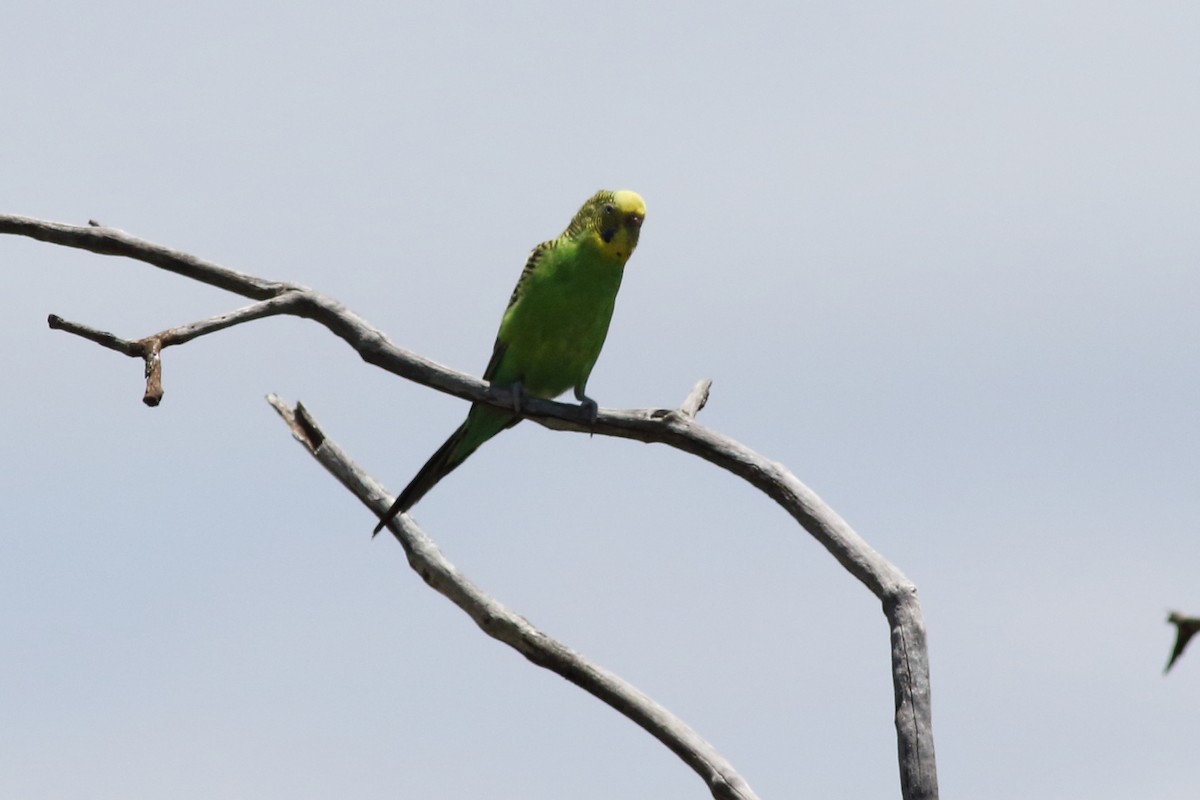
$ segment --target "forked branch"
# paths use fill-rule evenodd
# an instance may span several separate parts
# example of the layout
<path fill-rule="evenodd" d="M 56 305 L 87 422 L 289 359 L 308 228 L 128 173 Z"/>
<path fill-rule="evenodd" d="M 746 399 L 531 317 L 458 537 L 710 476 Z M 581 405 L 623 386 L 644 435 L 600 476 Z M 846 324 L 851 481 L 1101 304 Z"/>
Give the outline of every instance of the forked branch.
<path fill-rule="evenodd" d="M 581 408 L 532 397 L 522 398 L 524 415 L 550 428 L 576 430 L 666 444 L 702 458 L 749 481 L 777 502 L 881 601 L 890 628 L 895 711 L 902 793 L 905 800 L 931 800 L 938 795 L 932 734 L 928 652 L 923 621 L 914 585 L 852 530 L 831 508 L 781 465 L 694 421 L 707 399 L 709 386 L 704 380 L 695 386 L 679 409 L 602 410 L 590 426 Z M 0 231 L 108 255 L 127 256 L 261 302 L 234 312 L 131 341 L 57 318 L 55 326 L 135 357 L 161 359 L 161 348 L 276 313 L 312 318 L 348 343 L 365 361 L 426 386 L 469 400 L 509 408 L 513 402 L 506 391 L 490 391 L 484 382 L 398 348 L 382 332 L 332 299 L 297 284 L 269 281 L 222 267 L 103 226 L 74 226 L 0 214 Z M 405 515 L 391 525 L 414 567 L 425 580 L 469 613 L 485 631 L 518 650 L 534 663 L 557 672 L 620 711 L 660 739 L 703 777 L 717 799 L 755 797 L 737 773 L 700 737 L 631 686 L 550 639 L 466 581 Z M 339 480 L 378 513 L 392 501 L 327 438 L 299 406 L 293 411 L 274 398 L 271 402 L 290 424 L 294 434 Z"/>

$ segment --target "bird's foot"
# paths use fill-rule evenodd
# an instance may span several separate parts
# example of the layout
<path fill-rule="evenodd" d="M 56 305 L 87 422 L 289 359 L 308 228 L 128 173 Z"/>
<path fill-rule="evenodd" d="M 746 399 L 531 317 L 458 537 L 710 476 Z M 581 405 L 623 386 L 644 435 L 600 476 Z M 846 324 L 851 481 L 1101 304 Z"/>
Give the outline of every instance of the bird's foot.
<path fill-rule="evenodd" d="M 579 397 L 581 410 L 582 408 L 589 424 L 594 424 L 598 416 L 598 404 L 592 399 L 586 395 Z"/>
<path fill-rule="evenodd" d="M 508 400 L 515 414 L 520 414 L 525 394 L 522 383 L 518 381 L 506 386 L 500 385 L 501 386 L 493 385 L 489 387 L 489 392 L 490 396 L 498 400 Z"/>

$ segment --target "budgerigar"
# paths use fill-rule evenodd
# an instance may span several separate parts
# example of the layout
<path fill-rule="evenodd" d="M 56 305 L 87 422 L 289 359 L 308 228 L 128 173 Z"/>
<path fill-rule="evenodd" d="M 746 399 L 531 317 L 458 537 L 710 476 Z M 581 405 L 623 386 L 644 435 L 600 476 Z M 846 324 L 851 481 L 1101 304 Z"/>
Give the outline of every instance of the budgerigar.
<path fill-rule="evenodd" d="M 636 192 L 624 191 L 599 191 L 583 205 L 559 238 L 538 245 L 532 251 L 503 314 L 492 355 L 483 376 L 492 386 L 510 388 L 519 402 L 522 394 L 551 399 L 569 389 L 594 419 L 598 405 L 586 395 L 586 383 L 604 344 L 626 263 L 636 247 L 645 213 L 644 201 Z M 438 482 L 490 438 L 520 421 L 516 411 L 478 403 L 472 405 L 465 421 L 427 461 L 375 527 L 376 534 L 399 513 L 406 512 Z"/>

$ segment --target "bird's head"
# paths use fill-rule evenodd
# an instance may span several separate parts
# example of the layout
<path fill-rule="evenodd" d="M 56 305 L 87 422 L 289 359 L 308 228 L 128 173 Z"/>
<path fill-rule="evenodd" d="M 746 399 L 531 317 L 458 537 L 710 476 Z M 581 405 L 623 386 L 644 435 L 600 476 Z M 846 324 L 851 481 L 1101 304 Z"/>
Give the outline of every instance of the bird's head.
<path fill-rule="evenodd" d="M 622 262 L 628 259 L 637 245 L 641 226 L 645 216 L 645 203 L 639 194 L 628 190 L 612 191 L 603 190 L 598 192 L 584 204 L 567 230 L 568 234 L 588 232 L 594 236 L 594 244 L 604 253 Z"/>

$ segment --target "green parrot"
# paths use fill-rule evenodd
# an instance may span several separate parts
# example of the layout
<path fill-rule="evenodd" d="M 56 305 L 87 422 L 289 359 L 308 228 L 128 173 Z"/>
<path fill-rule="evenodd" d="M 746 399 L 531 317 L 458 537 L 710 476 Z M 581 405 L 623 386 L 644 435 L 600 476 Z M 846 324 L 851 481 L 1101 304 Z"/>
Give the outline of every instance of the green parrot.
<path fill-rule="evenodd" d="M 518 422 L 522 394 L 551 399 L 570 388 L 593 420 L 597 413 L 597 403 L 586 395 L 586 384 L 605 341 L 625 265 L 636 247 L 645 213 L 644 199 L 632 191 L 600 191 L 585 202 L 560 237 L 536 246 L 530 255 L 503 314 L 492 356 L 482 377 L 493 386 L 511 389 L 515 399 L 513 411 L 479 403 L 472 404 L 465 421 L 424 465 L 376 525 L 374 535 L 399 514 L 407 511 L 444 477 L 489 439 Z"/>

